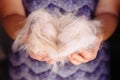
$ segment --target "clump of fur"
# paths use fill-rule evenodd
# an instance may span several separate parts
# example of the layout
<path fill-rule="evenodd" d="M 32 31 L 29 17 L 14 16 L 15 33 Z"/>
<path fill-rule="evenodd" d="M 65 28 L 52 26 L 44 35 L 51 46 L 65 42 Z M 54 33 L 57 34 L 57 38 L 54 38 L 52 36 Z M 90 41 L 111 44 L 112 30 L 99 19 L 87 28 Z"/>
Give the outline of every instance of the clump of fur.
<path fill-rule="evenodd" d="M 27 19 L 26 22 L 25 26 L 18 32 L 16 40 L 14 42 L 13 47 L 13 51 L 21 50 L 25 50 L 29 53 L 32 52 L 37 55 L 40 54 L 46 53 L 50 56 L 49 57 L 53 59 L 57 62 L 64 62 L 70 54 L 75 52 L 81 49 L 90 49 L 88 48 L 93 46 L 92 45 L 96 42 L 98 38 L 97 38 L 96 34 L 100 33 L 100 21 L 90 20 L 85 16 L 76 17 L 71 14 L 63 15 L 59 16 L 54 16 L 50 14 L 44 10 L 37 10 L 30 14 Z"/>

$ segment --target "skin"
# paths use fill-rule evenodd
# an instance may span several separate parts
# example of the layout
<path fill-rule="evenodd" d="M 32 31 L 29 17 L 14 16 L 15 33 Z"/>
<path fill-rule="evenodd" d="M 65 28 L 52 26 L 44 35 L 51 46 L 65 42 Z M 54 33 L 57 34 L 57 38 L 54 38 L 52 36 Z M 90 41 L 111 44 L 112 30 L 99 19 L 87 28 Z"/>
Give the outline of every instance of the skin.
<path fill-rule="evenodd" d="M 120 5 L 119 7 L 120 1 L 118 0 L 99 0 L 95 13 L 95 15 L 94 19 L 100 20 L 102 23 L 102 29 L 101 29 L 103 32 L 103 37 L 102 39 L 98 33 L 98 36 L 99 40 L 96 44 L 95 42 L 96 47 L 95 45 L 91 50 L 92 51 L 88 51 L 84 49 L 78 53 L 79 54 L 74 53 L 71 55 L 69 57 L 70 62 L 76 65 L 80 65 L 79 64 L 87 62 L 92 60 L 95 59 L 100 45 L 103 41 L 107 40 L 114 32 L 117 27 L 118 21 L 119 11 Z"/>
<path fill-rule="evenodd" d="M 95 15 L 94 19 L 100 20 L 102 22 L 102 26 L 101 30 L 103 31 L 103 38 L 102 38 L 99 33 L 98 36 L 99 39 L 97 43 L 95 43 L 95 47 L 92 48 L 91 51 L 89 51 L 85 49 L 84 49 L 80 51 L 76 54 L 77 53 L 72 53 L 68 58 L 70 62 L 76 65 L 90 61 L 96 58 L 97 52 L 101 43 L 109 38 L 114 32 L 116 28 L 118 23 L 119 9 L 120 0 L 99 0 L 95 13 Z M 25 12 L 22 2 L 22 0 L 0 0 L 0 18 L 1 16 L 3 26 L 6 32 L 9 36 L 10 37 L 14 40 L 16 38 L 15 33 L 17 31 L 21 28 L 23 27 L 25 18 L 26 18 Z M 32 53 L 29 53 L 32 58 L 42 61 L 45 61 L 51 64 L 54 63 L 54 60 L 52 60 L 47 56 L 49 55 L 36 55 L 31 52 Z"/>

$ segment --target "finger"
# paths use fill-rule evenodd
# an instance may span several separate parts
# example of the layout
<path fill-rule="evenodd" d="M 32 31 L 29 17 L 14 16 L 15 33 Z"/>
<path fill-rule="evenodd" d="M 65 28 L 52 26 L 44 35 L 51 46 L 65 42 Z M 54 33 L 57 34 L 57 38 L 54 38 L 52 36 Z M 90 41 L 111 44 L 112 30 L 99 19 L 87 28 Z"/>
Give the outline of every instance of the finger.
<path fill-rule="evenodd" d="M 84 61 L 84 57 L 83 59 L 79 54 L 75 53 L 73 53 L 72 55 L 71 53 L 71 58 L 79 62 L 83 62 Z"/>
<path fill-rule="evenodd" d="M 84 59 L 84 62 L 87 62 L 96 58 L 97 53 L 95 52 L 91 53 L 91 52 L 84 49 L 84 50 L 81 51 L 79 55 Z"/>
<path fill-rule="evenodd" d="M 79 61 L 74 60 L 76 59 L 70 58 L 69 59 L 69 60 L 72 64 L 77 65 L 81 64 L 81 62 Z"/>
<path fill-rule="evenodd" d="M 40 56 L 36 54 L 30 52 L 29 54 L 31 58 L 36 59 L 34 60 L 44 61 L 42 56 Z"/>
<path fill-rule="evenodd" d="M 36 54 L 31 51 L 32 52 L 29 52 L 30 57 L 37 60 L 42 61 L 44 61 L 48 58 L 45 57 L 48 55 L 44 54 Z"/>

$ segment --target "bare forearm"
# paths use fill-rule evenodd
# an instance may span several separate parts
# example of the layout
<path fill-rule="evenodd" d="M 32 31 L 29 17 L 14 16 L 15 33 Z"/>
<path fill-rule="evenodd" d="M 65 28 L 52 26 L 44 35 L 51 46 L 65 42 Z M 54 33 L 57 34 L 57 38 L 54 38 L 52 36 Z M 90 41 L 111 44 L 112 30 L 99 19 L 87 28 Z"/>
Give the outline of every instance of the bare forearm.
<path fill-rule="evenodd" d="M 9 37 L 11 37 L 13 39 L 17 38 L 16 37 L 15 33 L 20 29 L 23 27 L 25 19 L 25 16 L 17 15 L 18 14 L 15 14 L 7 16 L 2 19 L 2 23 L 5 30 Z"/>
<path fill-rule="evenodd" d="M 103 37 L 103 41 L 107 40 L 114 32 L 116 30 L 118 23 L 119 9 L 119 4 L 120 0 L 98 0 L 98 2 L 95 13 L 95 19 L 97 19 L 101 21 L 102 25 Z"/>
<path fill-rule="evenodd" d="M 114 32 L 116 30 L 118 23 L 118 16 L 112 14 L 106 13 L 104 13 L 102 14 L 97 15 L 96 14 L 95 19 L 100 20 L 102 25 L 100 26 L 102 27 L 101 30 L 103 31 L 103 35 L 102 33 L 103 37 L 103 41 L 107 40 Z"/>

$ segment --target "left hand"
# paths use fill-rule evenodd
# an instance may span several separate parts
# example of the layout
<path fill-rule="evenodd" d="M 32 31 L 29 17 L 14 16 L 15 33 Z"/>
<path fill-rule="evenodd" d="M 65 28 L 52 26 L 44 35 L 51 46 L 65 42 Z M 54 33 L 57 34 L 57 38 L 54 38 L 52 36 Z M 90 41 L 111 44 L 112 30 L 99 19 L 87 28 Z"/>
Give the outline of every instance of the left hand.
<path fill-rule="evenodd" d="M 99 50 L 99 47 L 102 41 L 100 39 L 99 42 L 98 40 L 90 50 L 82 49 L 78 52 L 80 53 L 72 53 L 68 58 L 69 61 L 75 65 L 79 65 L 79 64 L 88 62 L 96 58 L 98 50 Z"/>

